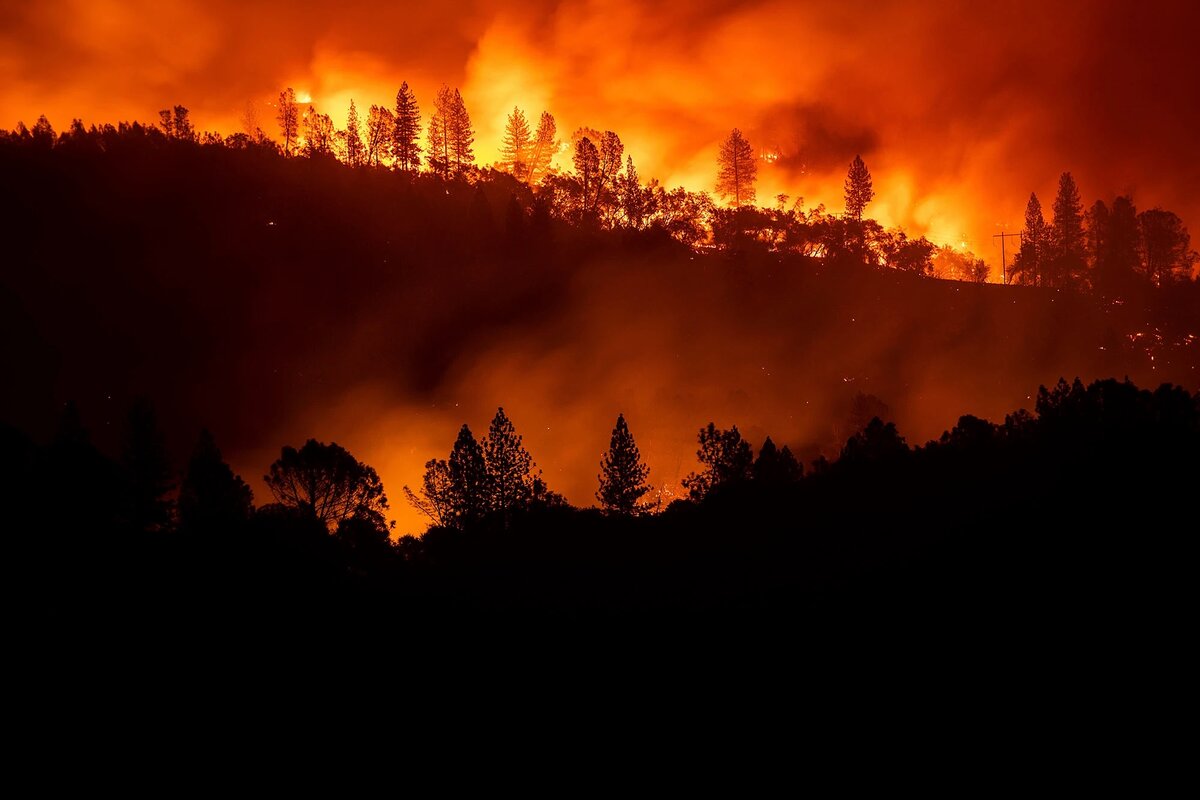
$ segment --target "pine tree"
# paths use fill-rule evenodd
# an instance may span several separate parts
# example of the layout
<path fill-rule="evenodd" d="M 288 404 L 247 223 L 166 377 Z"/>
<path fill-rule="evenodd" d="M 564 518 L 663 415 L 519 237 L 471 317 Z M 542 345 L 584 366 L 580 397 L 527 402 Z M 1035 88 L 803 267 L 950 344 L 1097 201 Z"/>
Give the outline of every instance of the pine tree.
<path fill-rule="evenodd" d="M 393 154 L 397 168 L 407 172 L 415 172 L 419 170 L 420 162 L 420 116 L 419 109 L 415 96 L 408 86 L 407 82 L 403 82 L 396 96 L 395 118 L 393 136 Z"/>
<path fill-rule="evenodd" d="M 461 175 L 468 169 L 474 165 L 474 155 L 472 147 L 474 140 L 474 133 L 465 103 L 458 89 L 454 89 L 452 111 L 448 128 L 451 159 L 455 175 Z"/>
<path fill-rule="evenodd" d="M 1033 286 L 1040 285 L 1043 280 L 1043 263 L 1046 257 L 1048 233 L 1040 202 L 1035 193 L 1031 193 L 1025 212 L 1025 224 L 1021 234 L 1021 245 L 1012 265 L 1012 272 L 1017 282 Z"/>
<path fill-rule="evenodd" d="M 1188 278 L 1198 258 L 1197 253 L 1191 249 L 1190 235 L 1181 218 L 1171 211 L 1155 208 L 1140 213 L 1137 217 L 1140 233 L 1140 249 L 1143 273 L 1154 285 L 1159 286 L 1170 280 Z"/>
<path fill-rule="evenodd" d="M 734 128 L 720 147 L 718 154 L 718 178 L 716 186 L 716 192 L 727 199 L 731 198 L 734 207 L 739 208 L 742 204 L 753 203 L 756 198 L 755 184 L 757 171 L 757 165 L 751 146 L 739 129 Z"/>
<path fill-rule="evenodd" d="M 1097 284 L 1101 283 L 1099 276 L 1103 269 L 1111 220 L 1111 215 L 1108 207 L 1103 200 L 1096 200 L 1084 215 L 1085 237 L 1085 250 L 1093 279 Z"/>
<path fill-rule="evenodd" d="M 351 99 L 347 117 L 347 127 L 344 135 L 346 152 L 346 162 L 352 166 L 359 166 L 363 164 L 365 154 L 360 132 L 358 115 L 354 101 Z"/>
<path fill-rule="evenodd" d="M 581 215 L 586 215 L 589 210 L 589 199 L 592 195 L 596 183 L 600 160 L 598 149 L 589 137 L 585 136 L 578 140 L 575 149 L 573 160 L 576 176 L 579 181 L 582 194 L 580 206 Z"/>
<path fill-rule="evenodd" d="M 448 461 L 449 485 L 449 504 L 453 521 L 458 528 L 466 527 L 482 519 L 488 508 L 488 477 L 483 452 L 468 426 L 464 424 L 461 428 Z"/>
<path fill-rule="evenodd" d="M 45 114 L 39 116 L 32 129 L 31 134 L 33 141 L 36 145 L 45 149 L 53 147 L 55 140 L 55 133 L 51 124 Z M 188 109 L 183 109 L 185 117 Z M 182 109 L 182 105 L 175 108 Z M 190 130 L 190 122 L 188 126 Z"/>
<path fill-rule="evenodd" d="M 543 110 L 533 141 L 527 180 L 528 185 L 535 185 L 549 173 L 553 157 L 557 151 L 558 145 L 556 138 L 556 124 L 552 115 Z"/>
<path fill-rule="evenodd" d="M 531 456 L 523 446 L 522 439 L 505 413 L 503 408 L 499 408 L 491 423 L 483 445 L 484 460 L 486 467 L 489 510 L 507 513 L 527 505 L 529 500 L 533 463 Z"/>
<path fill-rule="evenodd" d="M 261 127 L 259 109 L 255 102 L 248 100 L 246 101 L 239 119 L 243 132 L 253 141 L 260 144 L 266 136 Z"/>
<path fill-rule="evenodd" d="M 251 490 L 223 459 L 212 435 L 208 430 L 202 430 L 196 447 L 189 461 L 180 490 L 178 501 L 178 513 L 181 532 L 187 535 L 227 535 L 234 532 L 248 521 L 253 511 L 253 496 Z"/>
<path fill-rule="evenodd" d="M 327 115 L 316 112 L 311 104 L 304 116 L 304 155 L 310 158 L 332 154 L 335 136 L 335 131 L 332 119 Z"/>
<path fill-rule="evenodd" d="M 645 196 L 639 182 L 639 177 L 631 156 L 627 156 L 624 176 L 618 178 L 617 191 L 619 202 L 627 224 L 632 228 L 641 229 L 644 221 L 646 210 Z"/>
<path fill-rule="evenodd" d="M 514 106 L 513 110 L 508 117 L 501 150 L 500 168 L 510 173 L 519 180 L 523 180 L 529 169 L 531 137 L 529 126 L 523 111 Z"/>
<path fill-rule="evenodd" d="M 451 118 L 454 113 L 454 93 L 444 83 L 438 91 L 434 103 L 434 112 L 429 121 L 428 133 L 427 162 L 432 171 L 444 177 L 448 176 L 451 163 Z"/>
<path fill-rule="evenodd" d="M 196 135 L 189 117 L 189 110 L 181 105 L 177 105 L 170 109 L 160 110 L 160 126 L 168 139 L 183 141 L 196 141 Z M 35 139 L 38 135 L 39 127 L 43 122 L 50 126 L 43 114 L 38 121 L 33 130 Z"/>
<path fill-rule="evenodd" d="M 880 463 L 902 459 L 909 455 L 910 451 L 904 438 L 899 435 L 894 423 L 885 423 L 878 417 L 873 417 L 865 427 L 848 439 L 841 453 L 840 460 L 848 464 L 859 463 Z"/>
<path fill-rule="evenodd" d="M 608 195 L 605 190 L 616 181 L 622 166 L 622 159 L 624 147 L 618 135 L 612 131 L 605 131 L 601 136 L 598 146 L 599 159 L 595 192 L 593 207 L 599 210 L 603 209 L 608 203 Z"/>
<path fill-rule="evenodd" d="M 752 478 L 753 453 L 750 445 L 742 438 L 736 425 L 728 430 L 716 429 L 712 422 L 700 430 L 698 437 L 700 446 L 696 453 L 697 459 L 704 468 L 702 472 L 690 474 L 681 481 L 693 500 L 700 501 L 716 486 L 744 481 Z"/>
<path fill-rule="evenodd" d="M 860 155 L 856 155 L 849 168 L 844 187 L 846 216 L 854 220 L 861 220 L 866 207 L 873 198 L 874 194 L 871 176 Z"/>
<path fill-rule="evenodd" d="M 175 138 L 185 141 L 195 141 L 197 137 L 189 115 L 189 109 L 181 105 L 174 105 L 173 110 L 175 122 Z"/>
<path fill-rule="evenodd" d="M 284 142 L 284 156 L 292 156 L 299 130 L 300 115 L 294 90 L 290 87 L 280 93 L 277 116 Z"/>
<path fill-rule="evenodd" d="M 641 500 L 651 489 L 645 483 L 650 469 L 641 461 L 640 452 L 628 428 L 624 415 L 620 414 L 611 435 L 610 448 L 601 460 L 601 471 L 598 476 L 599 486 L 596 496 L 602 510 L 609 515 L 631 516 L 643 510 Z"/>
<path fill-rule="evenodd" d="M 369 110 L 366 130 L 365 155 L 367 164 L 371 166 L 379 166 L 392 148 L 393 134 L 395 123 L 395 119 L 390 109 L 376 105 L 372 105 Z"/>
<path fill-rule="evenodd" d="M 174 130 L 174 120 L 170 109 L 165 109 L 159 111 L 160 119 L 159 127 L 162 129 L 164 136 L 168 139 L 173 138 Z M 35 131 L 37 126 L 35 124 Z"/>
<path fill-rule="evenodd" d="M 572 151 L 576 148 L 581 140 L 586 137 L 597 147 L 601 139 L 601 132 L 595 129 L 587 126 L 581 126 L 574 131 L 571 136 L 571 145 Z"/>
<path fill-rule="evenodd" d="M 1082 222 L 1082 206 L 1078 189 L 1070 172 L 1064 172 L 1060 177 L 1057 193 L 1053 207 L 1053 219 L 1050 230 L 1050 257 L 1044 265 L 1048 285 L 1056 287 L 1068 286 L 1079 280 L 1083 273 L 1085 262 L 1084 247 L 1085 243 Z"/>
<path fill-rule="evenodd" d="M 1086 249 L 1090 264 L 1090 273 L 1092 284 L 1096 290 L 1109 297 L 1119 296 L 1128 291 L 1136 281 L 1136 276 L 1139 265 L 1139 234 L 1136 208 L 1128 195 L 1115 198 L 1110 209 L 1102 200 L 1097 200 L 1086 214 Z"/>
<path fill-rule="evenodd" d="M 766 437 L 759 455 L 752 468 L 753 479 L 761 483 L 776 485 L 781 485 L 798 481 L 802 475 L 802 468 L 786 444 L 782 449 L 778 449 L 770 437 Z"/>

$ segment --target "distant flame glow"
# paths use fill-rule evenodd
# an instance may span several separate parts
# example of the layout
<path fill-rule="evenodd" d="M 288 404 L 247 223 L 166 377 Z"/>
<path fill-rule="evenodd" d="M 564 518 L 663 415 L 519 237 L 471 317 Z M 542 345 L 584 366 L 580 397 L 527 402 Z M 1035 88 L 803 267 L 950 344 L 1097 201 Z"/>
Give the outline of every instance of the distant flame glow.
<path fill-rule="evenodd" d="M 1119 4 L 1053 4 L 1019 0 L 1007 7 L 1010 17 L 1040 20 L 1037 26 L 1012 26 L 998 34 L 988 9 L 882 0 L 847 11 L 844 2 L 734 2 L 717 12 L 707 4 L 614 2 L 465 0 L 452 16 L 437 4 L 380 4 L 346 13 L 322 3 L 289 3 L 285 15 L 272 2 L 249 7 L 233 0 L 169 0 L 132 7 L 114 0 L 67 0 L 13 13 L 0 28 L 0 119 L 5 128 L 45 113 L 60 131 L 76 116 L 88 123 L 155 119 L 159 109 L 182 102 L 199 130 L 238 131 L 248 102 L 273 101 L 287 85 L 342 127 L 351 98 L 364 118 L 371 104 L 391 106 L 402 79 L 415 91 L 425 120 L 441 83 L 461 88 L 476 127 L 476 154 L 480 165 L 497 162 L 507 112 L 519 105 L 532 122 L 546 109 L 556 116 L 560 140 L 581 125 L 618 132 L 644 179 L 713 191 L 716 147 L 731 127 L 739 127 L 761 153 L 758 197 L 802 196 L 805 206 L 840 211 L 846 167 L 860 153 L 875 178 L 876 197 L 867 214 L 938 243 L 990 242 L 995 218 L 1019 220 L 1031 190 L 1049 207 L 1059 172 L 1072 170 L 1087 203 L 1132 190 L 1139 207 L 1163 206 L 1200 225 L 1200 159 L 1184 158 L 1200 118 L 1200 85 L 1191 80 L 1191 32 L 1200 24 L 1200 4 L 1151 1 L 1156 8 L 1132 16 Z M 1000 253 L 976 246 L 998 277 Z M 882 56 L 899 33 L 907 45 L 899 54 Z M 275 135 L 274 120 L 264 113 L 263 130 Z M 556 160 L 569 169 L 569 152 Z"/>

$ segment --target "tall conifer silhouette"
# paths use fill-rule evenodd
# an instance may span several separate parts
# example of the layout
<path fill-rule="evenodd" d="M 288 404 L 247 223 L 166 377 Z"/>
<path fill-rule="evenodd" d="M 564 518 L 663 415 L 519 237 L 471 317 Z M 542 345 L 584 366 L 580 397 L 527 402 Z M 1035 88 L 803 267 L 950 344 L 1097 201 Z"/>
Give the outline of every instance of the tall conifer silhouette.
<path fill-rule="evenodd" d="M 407 82 L 403 82 L 396 96 L 396 101 L 393 140 L 393 154 L 397 168 L 407 172 L 416 172 L 420 165 L 420 115 L 418 103 Z"/>
<path fill-rule="evenodd" d="M 642 462 L 640 452 L 628 427 L 624 415 L 619 414 L 611 436 L 609 449 L 602 459 L 598 490 L 596 496 L 602 510 L 608 514 L 626 516 L 634 515 L 642 509 L 642 498 L 651 490 L 645 483 L 650 469 Z"/>
<path fill-rule="evenodd" d="M 755 184 L 757 175 L 757 166 L 751 146 L 739 129 L 734 128 L 721 145 L 718 155 L 718 177 L 716 192 L 732 202 L 736 209 L 744 204 L 752 204 L 756 198 Z"/>

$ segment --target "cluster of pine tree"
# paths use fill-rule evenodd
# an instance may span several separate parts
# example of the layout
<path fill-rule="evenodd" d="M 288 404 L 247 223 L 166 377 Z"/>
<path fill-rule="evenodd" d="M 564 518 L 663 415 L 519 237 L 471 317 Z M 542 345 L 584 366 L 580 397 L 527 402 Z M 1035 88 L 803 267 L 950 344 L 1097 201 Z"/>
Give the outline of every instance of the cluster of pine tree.
<path fill-rule="evenodd" d="M 0 131 L 0 142 L 46 149 L 54 147 L 106 149 L 118 137 L 147 138 L 237 149 L 269 149 L 288 157 L 335 158 L 353 167 L 387 168 L 414 176 L 424 168 L 444 180 L 489 181 L 502 172 L 532 191 L 533 203 L 517 211 L 524 215 L 543 214 L 573 225 L 607 230 L 661 232 L 692 248 L 787 253 L 838 264 L 861 264 L 924 276 L 978 282 L 989 279 L 988 265 L 974 254 L 909 236 L 902 229 L 888 229 L 863 215 L 875 194 L 872 177 L 862 158 L 856 155 L 847 170 L 844 213 L 830 213 L 823 204 L 806 210 L 802 199 L 779 195 L 773 208 L 756 206 L 757 156 L 741 130 L 734 128 L 718 149 L 715 190 L 729 205 L 722 208 L 708 192 L 664 187 L 654 180 L 644 184 L 618 133 L 583 127 L 573 132 L 569 146 L 558 140 L 555 117 L 543 110 L 535 129 L 520 108 L 514 107 L 506 122 L 499 161 L 488 170 L 476 167 L 474 131 L 462 92 L 444 85 L 438 91 L 422 138 L 422 119 L 416 96 L 405 81 L 397 92 L 394 109 L 371 105 L 364 126 L 352 99 L 343 130 L 311 104 L 303 109 L 291 87 L 280 93 L 276 115 L 281 143 L 275 145 L 250 112 L 243 122 L 245 131 L 223 138 L 215 132 L 197 134 L 183 105 L 161 111 L 157 128 L 125 123 L 85 128 L 78 119 L 59 137 L 43 115 L 30 130 L 20 123 L 14 132 Z M 1060 180 L 1051 222 L 1046 223 L 1036 194 L 1029 198 L 1020 249 L 1004 281 L 1033 286 L 1090 289 L 1109 297 L 1126 294 L 1140 285 L 1161 286 L 1189 278 L 1198 259 L 1185 224 L 1175 213 L 1156 208 L 1138 213 L 1128 195 L 1116 198 L 1110 206 L 1099 200 L 1084 214 L 1074 179 L 1066 172 Z M 568 150 L 572 170 L 556 167 L 555 155 Z"/>
<path fill-rule="evenodd" d="M 552 507 L 566 504 L 561 496 L 547 488 L 531 457 L 504 410 L 500 408 L 491 422 L 488 433 L 481 445 L 466 423 L 461 427 L 448 459 L 434 459 L 427 462 L 422 484 L 416 493 L 407 486 L 403 489 L 410 503 L 429 518 L 435 526 L 465 528 L 474 525 L 492 514 L 507 520 L 514 513 L 536 507 Z"/>
<path fill-rule="evenodd" d="M 1031 193 L 1026 209 L 1020 249 L 1012 265 L 1011 276 L 1017 284 L 1058 288 L 1072 287 L 1091 288 L 1105 296 L 1122 297 L 1140 282 L 1158 286 L 1189 278 L 1198 256 L 1191 248 L 1190 236 L 1181 219 L 1172 212 L 1158 208 L 1138 212 L 1131 196 L 1117 196 L 1109 206 L 1098 199 L 1087 212 L 1083 211 L 1078 187 L 1070 171 L 1060 176 L 1049 224 L 1036 193 Z"/>

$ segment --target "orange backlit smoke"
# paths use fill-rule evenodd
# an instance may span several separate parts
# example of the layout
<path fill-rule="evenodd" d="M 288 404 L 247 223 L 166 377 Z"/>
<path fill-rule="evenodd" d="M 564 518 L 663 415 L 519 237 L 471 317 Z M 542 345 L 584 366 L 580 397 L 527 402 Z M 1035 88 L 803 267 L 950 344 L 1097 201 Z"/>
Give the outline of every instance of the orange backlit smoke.
<path fill-rule="evenodd" d="M 954 3 L 806 3 L 464 2 L 455 6 L 350 2 L 335 10 L 323 3 L 144 0 L 65 0 L 0 10 L 0 118 L 7 127 L 45 112 L 60 130 L 76 115 L 88 122 L 154 118 L 158 109 L 177 102 L 190 107 L 199 128 L 237 130 L 248 102 L 271 133 L 271 99 L 288 84 L 342 124 L 351 97 L 362 108 L 391 101 L 401 80 L 409 81 L 426 111 L 439 84 L 460 85 L 476 123 L 480 162 L 495 160 L 505 114 L 514 106 L 555 113 L 563 136 L 581 125 L 618 131 L 644 176 L 699 189 L 712 187 L 715 147 L 736 125 L 770 154 L 760 171 L 759 198 L 786 194 L 839 209 L 845 165 L 861 151 L 877 180 L 873 216 L 943 243 L 966 247 L 997 263 L 991 233 L 1018 226 L 1029 190 L 1050 196 L 1059 171 L 1073 170 L 1086 198 L 1132 191 L 1141 206 L 1163 205 L 1194 221 L 1200 165 L 1191 150 L 1200 104 L 1187 53 L 1200 10 L 1192 3 L 1069 3 L 1005 2 L 987 8 Z"/>
<path fill-rule="evenodd" d="M 438 85 L 460 86 L 476 127 L 476 153 L 481 164 L 496 160 L 505 116 L 516 104 L 533 120 L 544 109 L 555 114 L 561 139 L 582 125 L 619 132 L 643 179 L 712 190 L 717 144 L 738 126 L 760 153 L 758 197 L 767 206 L 781 193 L 840 211 L 846 166 L 860 152 L 873 173 L 876 196 L 867 214 L 890 226 L 976 252 L 1000 274 L 994 232 L 1018 229 L 1030 190 L 1048 207 L 1059 172 L 1072 170 L 1087 202 L 1131 191 L 1140 207 L 1163 206 L 1200 225 L 1200 160 L 1193 151 L 1200 101 L 1191 52 L 1200 9 L 1194 2 L 1002 2 L 994 3 L 828 2 L 462 2 L 451 11 L 445 4 L 246 2 L 230 0 L 64 0 L 0 7 L 0 126 L 46 114 L 60 131 L 76 116 L 87 123 L 156 118 L 158 110 L 179 102 L 191 109 L 197 129 L 238 130 L 247 109 L 274 136 L 272 101 L 286 85 L 342 126 L 351 97 L 363 114 L 372 103 L 391 105 L 400 82 L 407 79 L 427 115 Z M 392 398 L 361 387 L 334 409 L 313 409 L 311 419 L 292 419 L 280 439 L 298 443 L 307 435 L 340 436 L 383 471 L 395 506 L 401 505 L 400 484 L 417 484 L 422 461 L 446 454 L 458 423 L 468 419 L 480 435 L 495 405 L 503 403 L 548 471 L 571 466 L 571 500 L 587 504 L 586 484 L 618 410 L 654 406 L 662 398 L 640 397 L 636 370 L 606 384 L 606 402 L 584 407 L 565 402 L 570 388 L 554 384 L 555 359 L 575 360 L 576 351 L 513 355 L 503 370 L 463 362 L 451 387 L 484 386 L 468 409 L 398 407 Z M 629 418 L 659 482 L 673 483 L 691 464 L 656 460 L 656 439 L 669 437 L 671 454 L 711 415 L 738 404 L 698 396 L 685 404 L 696 416 L 680 421 Z M 505 376 L 534 375 L 546 385 L 526 384 L 517 399 Z M 275 454 L 265 451 L 244 459 L 251 476 Z M 377 419 L 367 431 L 348 422 L 329 432 L 328 420 Z M 406 443 L 402 451 L 377 444 L 383 439 Z M 672 352 L 663 350 L 660 362 L 668 373 Z"/>

